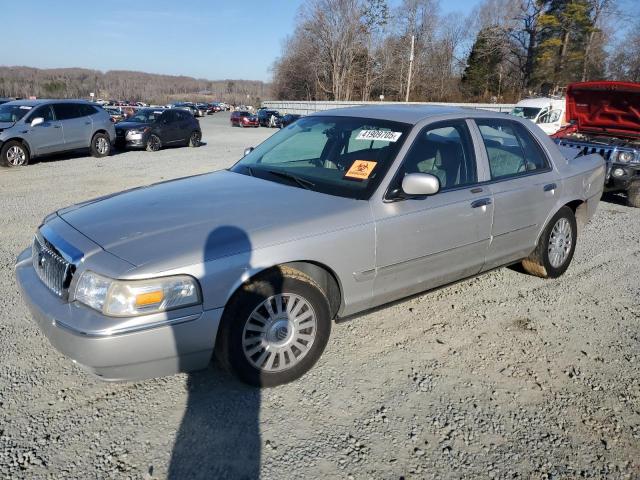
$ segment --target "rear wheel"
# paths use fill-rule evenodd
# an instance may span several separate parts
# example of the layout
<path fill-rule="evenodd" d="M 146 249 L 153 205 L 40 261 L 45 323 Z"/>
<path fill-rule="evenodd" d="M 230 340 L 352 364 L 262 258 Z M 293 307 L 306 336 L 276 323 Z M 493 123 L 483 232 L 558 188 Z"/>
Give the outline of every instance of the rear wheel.
<path fill-rule="evenodd" d="M 627 202 L 628 206 L 636 208 L 640 208 L 640 181 L 633 181 L 630 185 L 627 191 Z"/>
<path fill-rule="evenodd" d="M 105 134 L 101 133 L 96 133 L 92 139 L 90 148 L 92 157 L 101 158 L 108 156 L 111 152 L 111 142 L 109 136 Z"/>
<path fill-rule="evenodd" d="M 162 144 L 160 138 L 155 134 L 151 134 L 147 140 L 146 145 L 146 150 L 150 152 L 155 152 L 159 150 L 160 150 Z"/>
<path fill-rule="evenodd" d="M 201 133 L 198 131 L 194 130 L 191 134 L 187 142 L 188 146 L 193 148 L 198 147 L 201 145 Z"/>
<path fill-rule="evenodd" d="M 331 323 L 329 303 L 322 289 L 309 277 L 299 271 L 287 268 L 276 268 L 241 287 L 225 308 L 215 350 L 217 357 L 223 365 L 243 381 L 252 385 L 270 387 L 290 382 L 304 375 L 318 360 L 325 348 L 330 335 Z"/>
<path fill-rule="evenodd" d="M 537 247 L 528 258 L 522 261 L 523 268 L 530 274 L 544 278 L 557 278 L 565 272 L 571 262 L 575 249 L 577 237 L 577 226 L 574 213 L 569 207 L 564 206 L 554 215 L 542 233 Z"/>
<path fill-rule="evenodd" d="M 0 153 L 0 161 L 3 166 L 10 167 L 14 167 L 25 166 L 29 163 L 30 157 L 29 153 L 25 145 L 18 141 L 9 141 L 4 144 Z"/>

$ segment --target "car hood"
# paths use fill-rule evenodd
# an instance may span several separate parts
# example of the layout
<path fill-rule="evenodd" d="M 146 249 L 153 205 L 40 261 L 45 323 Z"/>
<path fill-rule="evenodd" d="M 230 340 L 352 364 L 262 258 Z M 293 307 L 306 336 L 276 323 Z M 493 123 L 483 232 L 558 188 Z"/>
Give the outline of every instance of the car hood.
<path fill-rule="evenodd" d="M 101 198 L 61 210 L 57 213 L 62 219 L 105 250 L 138 267 L 151 264 L 162 265 L 164 270 L 222 257 L 340 229 L 367 222 L 371 215 L 367 202 L 328 195 L 227 171 L 218 172 L 171 181 L 131 190 Z"/>
<path fill-rule="evenodd" d="M 124 130 L 142 127 L 150 125 L 149 123 L 141 122 L 136 122 L 122 121 L 115 125 L 116 130 L 120 129 Z"/>
<path fill-rule="evenodd" d="M 600 82 L 587 82 L 570 84 L 567 88 L 566 95 L 567 110 L 566 119 L 580 132 L 608 134 L 619 136 L 640 136 L 640 83 L 605 81 Z"/>

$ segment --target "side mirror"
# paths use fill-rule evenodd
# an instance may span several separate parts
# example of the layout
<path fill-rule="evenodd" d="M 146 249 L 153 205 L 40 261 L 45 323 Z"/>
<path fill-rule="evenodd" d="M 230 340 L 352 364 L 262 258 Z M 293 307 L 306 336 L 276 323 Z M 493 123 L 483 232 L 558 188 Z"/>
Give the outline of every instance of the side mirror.
<path fill-rule="evenodd" d="M 249 147 L 245 149 L 244 152 L 243 156 L 245 156 L 252 152 L 254 149 L 254 147 Z"/>
<path fill-rule="evenodd" d="M 40 117 L 35 117 L 31 122 L 31 127 L 34 127 L 43 123 L 44 123 L 44 118 Z"/>
<path fill-rule="evenodd" d="M 405 194 L 411 196 L 420 196 L 436 194 L 440 189 L 440 182 L 437 176 L 425 173 L 412 173 L 404 176 L 402 183 L 402 189 Z"/>

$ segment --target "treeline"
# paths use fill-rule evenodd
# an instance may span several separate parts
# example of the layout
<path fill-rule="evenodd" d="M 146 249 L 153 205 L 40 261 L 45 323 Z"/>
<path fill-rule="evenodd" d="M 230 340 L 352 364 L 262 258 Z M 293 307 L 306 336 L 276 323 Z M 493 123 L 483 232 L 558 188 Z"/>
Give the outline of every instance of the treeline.
<path fill-rule="evenodd" d="M 269 98 L 269 85 L 261 81 L 239 80 L 225 80 L 213 81 L 183 76 L 172 76 L 130 71 L 101 71 L 77 68 L 51 69 L 41 69 L 26 67 L 0 67 L 0 97 L 19 97 L 26 98 L 33 96 L 40 98 L 89 98 L 89 94 L 93 92 L 98 98 L 141 101 L 161 104 L 180 99 L 193 101 L 208 98 L 239 104 L 245 103 L 258 104 L 262 99 Z"/>
<path fill-rule="evenodd" d="M 404 100 L 408 96 L 410 101 L 512 101 L 531 94 L 560 93 L 568 82 L 607 78 L 640 80 L 640 28 L 623 23 L 632 16 L 616 11 L 616 0 L 485 0 L 474 10 L 465 14 L 442 14 L 438 0 L 404 0 L 394 9 L 387 0 L 308 0 L 301 8 L 295 32 L 284 42 L 281 56 L 273 64 L 273 93 L 277 99 L 306 100 L 378 100 L 382 94 L 386 100 Z M 615 45 L 611 33 L 627 30 L 619 45 Z M 410 61 L 412 36 L 414 41 L 414 58 Z"/>

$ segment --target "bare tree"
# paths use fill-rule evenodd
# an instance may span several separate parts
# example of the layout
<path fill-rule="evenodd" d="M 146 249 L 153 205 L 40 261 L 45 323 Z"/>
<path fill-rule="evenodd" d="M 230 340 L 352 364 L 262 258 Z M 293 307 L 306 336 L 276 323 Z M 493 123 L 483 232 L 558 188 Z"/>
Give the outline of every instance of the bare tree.
<path fill-rule="evenodd" d="M 587 80 L 588 69 L 592 59 L 592 52 L 595 38 L 598 38 L 598 33 L 602 31 L 601 27 L 605 16 L 613 10 L 614 6 L 614 0 L 588 0 L 591 8 L 591 18 L 593 26 L 589 30 L 589 34 L 585 45 L 585 49 L 583 61 L 582 75 L 581 79 L 583 82 Z"/>

